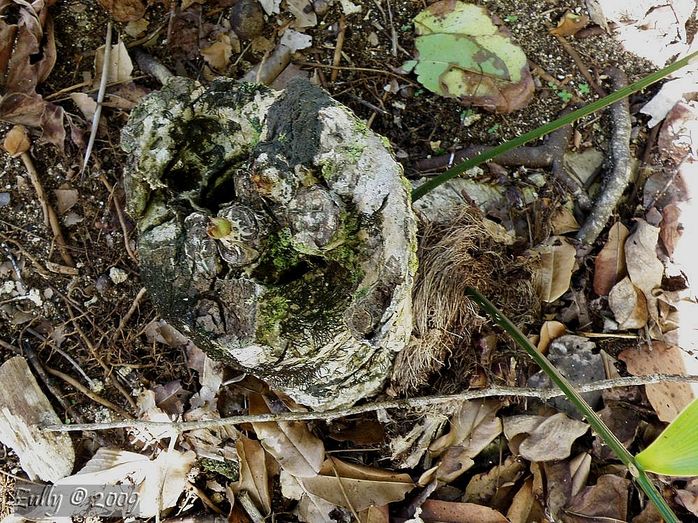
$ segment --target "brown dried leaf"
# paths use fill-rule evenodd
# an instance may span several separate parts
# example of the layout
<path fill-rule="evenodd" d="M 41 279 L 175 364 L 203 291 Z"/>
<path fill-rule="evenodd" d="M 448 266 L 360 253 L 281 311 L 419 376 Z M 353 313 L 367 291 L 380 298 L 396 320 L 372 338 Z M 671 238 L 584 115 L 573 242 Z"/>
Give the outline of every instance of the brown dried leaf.
<path fill-rule="evenodd" d="M 295 18 L 295 22 L 293 23 L 293 27 L 298 28 L 302 28 L 313 27 L 317 25 L 317 16 L 309 0 L 287 0 L 287 8 Z"/>
<path fill-rule="evenodd" d="M 533 250 L 539 254 L 539 263 L 534 276 L 534 284 L 539 297 L 542 301 L 553 302 L 565 293 L 569 288 L 571 277 L 575 264 L 576 249 L 565 237 L 554 236 Z"/>
<path fill-rule="evenodd" d="M 571 523 L 587 523 L 591 521 L 609 520 L 614 521 L 627 521 L 628 495 L 628 490 L 630 486 L 630 480 L 611 474 L 605 474 L 598 478 L 596 485 L 585 488 L 571 500 L 566 509 L 565 521 Z"/>
<path fill-rule="evenodd" d="M 585 15 L 578 15 L 568 10 L 559 21 L 557 26 L 549 31 L 553 35 L 565 37 L 574 35 L 589 23 L 589 18 Z"/>
<path fill-rule="evenodd" d="M 662 211 L 662 220 L 660 224 L 660 237 L 665 250 L 668 256 L 672 257 L 677 244 L 683 232 L 683 224 L 680 219 L 682 214 L 682 210 L 681 205 L 676 202 L 665 207 Z"/>
<path fill-rule="evenodd" d="M 507 439 L 511 440 L 520 434 L 525 433 L 530 435 L 519 445 L 519 454 L 526 459 L 533 462 L 544 462 L 564 459 L 570 456 L 571 447 L 575 440 L 587 432 L 588 424 L 569 418 L 562 412 L 549 417 L 525 415 L 504 418 L 504 432 Z"/>
<path fill-rule="evenodd" d="M 319 475 L 299 479 L 307 492 L 337 506 L 361 511 L 373 506 L 381 507 L 389 503 L 402 500 L 415 486 L 408 474 L 401 474 L 379 469 L 344 462 L 336 458 L 329 458 L 322 465 Z"/>
<path fill-rule="evenodd" d="M 581 228 L 571 209 L 567 206 L 560 206 L 551 218 L 551 226 L 554 235 L 561 235 L 577 231 Z"/>
<path fill-rule="evenodd" d="M 145 13 L 145 6 L 141 0 L 98 0 L 99 4 L 118 22 L 128 22 L 135 21 L 143 17 Z"/>
<path fill-rule="evenodd" d="M 625 362 L 628 370 L 632 375 L 641 376 L 660 373 L 675 374 L 685 374 L 686 370 L 682 362 L 681 351 L 678 347 L 668 346 L 656 340 L 651 346 L 643 345 L 639 349 L 634 348 L 626 350 L 619 355 L 619 359 Z M 693 400 L 694 395 L 690 385 L 685 383 L 667 383 L 649 384 L 645 386 L 648 399 L 655 410 L 660 420 L 669 423 Z"/>
<path fill-rule="evenodd" d="M 595 264 L 593 287 L 596 294 L 600 296 L 606 296 L 617 282 L 621 280 L 626 274 L 626 266 L 624 245 L 629 233 L 628 229 L 619 221 L 610 228 L 607 242 L 599 253 L 596 259 Z"/>
<path fill-rule="evenodd" d="M 698 517 L 698 479 L 690 479 L 687 483 L 684 489 L 678 489 L 676 492 L 678 500 L 685 508 Z"/>
<path fill-rule="evenodd" d="M 57 210 L 59 214 L 63 214 L 69 210 L 77 204 L 79 196 L 77 189 L 60 188 L 53 191 L 56 197 Z"/>
<path fill-rule="evenodd" d="M 543 354 L 547 353 L 550 343 L 557 338 L 566 334 L 566 329 L 565 325 L 557 321 L 545 321 L 540 330 L 539 340 L 537 344 L 537 350 Z"/>
<path fill-rule="evenodd" d="M 451 429 L 448 433 L 434 441 L 429 447 L 430 454 L 434 457 L 439 456 L 453 446 L 466 446 L 470 451 L 469 457 L 474 457 L 501 432 L 501 420 L 496 417 L 496 413 L 502 406 L 502 402 L 497 400 L 489 400 L 485 401 L 466 401 L 451 421 Z"/>
<path fill-rule="evenodd" d="M 241 435 L 236 442 L 236 448 L 239 459 L 240 467 L 240 474 L 239 481 L 232 486 L 233 490 L 236 494 L 241 491 L 246 491 L 262 514 L 267 517 L 271 512 L 271 495 L 266 454 L 260 443 Z"/>
<path fill-rule="evenodd" d="M 532 519 L 529 517 L 536 503 L 536 501 L 533 495 L 533 478 L 528 478 L 515 495 L 507 512 L 507 517 L 511 523 L 527 523 L 530 521 L 536 521 L 536 519 Z"/>
<path fill-rule="evenodd" d="M 29 127 L 40 127 L 43 131 L 41 139 L 57 146 L 63 150 L 65 136 L 65 130 L 63 126 L 64 112 L 62 108 L 53 104 L 45 102 L 38 94 L 10 93 L 0 99 L 0 120 Z"/>
<path fill-rule="evenodd" d="M 487 505 L 491 505 L 491 501 L 500 486 L 505 483 L 518 481 L 525 469 L 525 465 L 510 454 L 502 464 L 492 467 L 489 471 L 474 475 L 467 484 L 463 501 Z"/>
<path fill-rule="evenodd" d="M 621 329 L 636 329 L 644 327 L 647 323 L 648 315 L 647 301 L 643 292 L 632 284 L 629 278 L 625 277 L 612 288 L 609 295 L 609 306 L 613 314 Z"/>
<path fill-rule="evenodd" d="M 19 92 L 33 95 L 37 85 L 47 78 L 56 62 L 56 52 L 53 28 L 53 23 L 43 2 L 37 2 L 33 4 L 16 2 L 11 6 L 19 9 L 18 20 L 15 31 L 6 26 L 2 32 L 4 37 L 8 39 L 11 51 L 4 76 L 0 78 L 0 86 L 4 87 L 6 92 Z M 13 41 L 9 41 L 9 37 L 13 37 Z"/>
<path fill-rule="evenodd" d="M 233 52 L 231 39 L 229 35 L 224 33 L 219 33 L 215 42 L 211 45 L 201 49 L 201 54 L 210 67 L 216 71 L 225 71 L 228 65 Z"/>
<path fill-rule="evenodd" d="M 273 422 L 253 423 L 252 425 L 262 445 L 278 462 L 282 468 L 297 477 L 302 478 L 317 476 L 325 456 L 325 451 L 323 442 L 312 434 L 305 423 L 299 422 L 285 422 L 281 421 L 277 423 Z M 258 394 L 249 394 L 249 408 L 250 414 L 265 414 L 271 412 L 265 398 Z"/>
<path fill-rule="evenodd" d="M 659 233 L 659 228 L 653 226 L 641 219 L 636 219 L 636 230 L 628 237 L 625 243 L 625 254 L 628 273 L 633 284 L 644 292 L 648 300 L 654 290 L 660 286 L 664 270 L 664 266 L 657 257 L 656 250 Z"/>
<path fill-rule="evenodd" d="M 421 506 L 420 518 L 427 522 L 432 521 L 458 523 L 509 523 L 509 520 L 499 512 L 491 508 L 471 503 L 455 502 L 427 499 Z"/>
<path fill-rule="evenodd" d="M 15 125 L 7 134 L 3 143 L 3 147 L 11 157 L 15 158 L 20 156 L 27 151 L 28 151 L 31 145 L 27 131 L 25 127 L 21 125 Z"/>

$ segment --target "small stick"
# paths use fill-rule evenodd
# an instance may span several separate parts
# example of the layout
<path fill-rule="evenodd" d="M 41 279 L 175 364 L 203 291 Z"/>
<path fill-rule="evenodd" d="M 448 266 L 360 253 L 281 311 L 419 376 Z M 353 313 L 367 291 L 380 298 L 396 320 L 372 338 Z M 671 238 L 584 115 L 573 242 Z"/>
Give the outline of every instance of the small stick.
<path fill-rule="evenodd" d="M 45 367 L 46 372 L 59 378 L 95 402 L 115 412 L 126 419 L 132 419 L 132 416 L 127 412 L 118 406 L 96 394 L 76 380 L 70 376 L 53 368 Z"/>
<path fill-rule="evenodd" d="M 610 109 L 613 126 L 613 133 L 610 144 L 610 148 L 614 163 L 613 170 L 607 178 L 601 193 L 598 197 L 591 212 L 576 237 L 583 246 L 589 246 L 594 243 L 605 226 L 616 207 L 630 179 L 631 170 L 630 143 L 631 125 L 628 99 L 624 98 L 612 105 Z M 627 86 L 627 78 L 624 72 L 616 68 L 611 68 L 606 71 L 612 80 L 615 90 Z"/>
<path fill-rule="evenodd" d="M 103 173 L 100 173 L 100 180 L 110 193 L 112 198 L 119 222 L 122 229 L 122 233 L 124 240 L 124 245 L 128 255 L 134 262 L 138 263 L 138 257 L 131 247 L 129 240 L 129 233 L 124 214 L 118 199 L 114 193 L 115 187 L 110 184 Z"/>
<path fill-rule="evenodd" d="M 29 174 L 31 182 L 35 190 L 43 212 L 45 222 L 51 229 L 53 233 L 57 248 L 65 264 L 70 267 L 75 267 L 75 264 L 67 248 L 65 241 L 56 212 L 50 204 L 48 198 L 40 181 L 38 173 L 28 152 L 23 152 L 20 157 L 24 164 Z"/>
<path fill-rule="evenodd" d="M 332 65 L 336 67 L 340 65 L 341 57 L 342 50 L 345 38 L 346 29 L 347 27 L 345 17 L 342 15 L 339 20 L 339 30 L 333 57 L 333 61 Z M 333 84 L 337 80 L 340 70 L 335 68 L 331 73 L 330 80 Z"/>
<path fill-rule="evenodd" d="M 581 74 L 582 74 L 589 84 L 600 97 L 604 97 L 608 95 L 605 90 L 600 86 L 598 84 L 591 75 L 588 69 L 582 60 L 579 54 L 563 36 L 556 35 L 556 37 L 563 48 L 571 58 L 572 58 Z"/>
<path fill-rule="evenodd" d="M 164 428 L 181 432 L 202 429 L 208 429 L 250 423 L 289 421 L 332 420 L 388 409 L 424 408 L 440 404 L 458 403 L 463 401 L 491 397 L 530 397 L 546 401 L 552 398 L 566 395 L 559 388 L 542 389 L 534 388 L 504 387 L 495 385 L 486 389 L 465 391 L 457 394 L 411 398 L 375 402 L 354 407 L 318 412 L 289 412 L 252 415 L 242 415 L 218 419 L 187 422 L 160 422 L 133 420 L 105 423 L 62 425 L 52 425 L 43 428 L 52 432 L 68 432 L 84 430 L 106 430 L 120 428 L 139 428 L 149 430 L 160 430 Z M 619 387 L 635 386 L 666 382 L 698 383 L 698 375 L 675 375 L 656 374 L 644 376 L 634 376 L 602 380 L 577 387 L 578 393 L 583 393 Z"/>
<path fill-rule="evenodd" d="M 137 63 L 141 71 L 156 78 L 161 84 L 165 84 L 168 78 L 174 76 L 172 72 L 156 58 L 139 48 L 135 48 L 132 52 Z"/>
<path fill-rule="evenodd" d="M 96 102 L 96 108 L 94 113 L 90 135 L 86 149 L 81 171 L 81 175 L 86 168 L 92 152 L 98 129 L 107 84 L 111 65 L 111 55 L 112 23 L 110 19 L 108 22 L 105 46 L 103 55 L 102 72 L 100 80 L 100 84 Z"/>

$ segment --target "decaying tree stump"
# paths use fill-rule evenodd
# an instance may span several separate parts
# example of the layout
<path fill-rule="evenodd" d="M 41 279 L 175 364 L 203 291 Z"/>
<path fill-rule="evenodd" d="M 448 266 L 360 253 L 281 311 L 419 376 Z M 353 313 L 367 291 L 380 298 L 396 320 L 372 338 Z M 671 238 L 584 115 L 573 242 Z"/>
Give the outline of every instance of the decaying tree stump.
<path fill-rule="evenodd" d="M 395 354 L 407 346 L 412 326 L 411 294 L 416 266 L 416 221 L 410 207 L 409 187 L 384 140 L 320 89 L 298 80 L 282 92 L 220 78 L 207 87 L 183 78 L 172 78 L 160 92 L 149 95 L 133 112 L 122 136 L 122 146 L 134 159 L 125 177 L 130 214 L 137 220 L 142 278 L 161 314 L 211 355 L 261 378 L 299 402 L 319 410 L 348 405 L 379 390 L 388 376 Z"/>

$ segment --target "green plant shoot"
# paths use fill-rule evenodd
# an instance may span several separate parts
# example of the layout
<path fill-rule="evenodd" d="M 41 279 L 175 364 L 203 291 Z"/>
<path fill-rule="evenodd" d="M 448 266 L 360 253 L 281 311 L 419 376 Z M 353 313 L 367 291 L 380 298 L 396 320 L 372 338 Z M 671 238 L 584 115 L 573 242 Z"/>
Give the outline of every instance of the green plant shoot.
<path fill-rule="evenodd" d="M 646 449 L 635 456 L 638 468 L 646 471 L 669 476 L 698 476 L 698 416 L 698 398 L 689 404 Z"/>

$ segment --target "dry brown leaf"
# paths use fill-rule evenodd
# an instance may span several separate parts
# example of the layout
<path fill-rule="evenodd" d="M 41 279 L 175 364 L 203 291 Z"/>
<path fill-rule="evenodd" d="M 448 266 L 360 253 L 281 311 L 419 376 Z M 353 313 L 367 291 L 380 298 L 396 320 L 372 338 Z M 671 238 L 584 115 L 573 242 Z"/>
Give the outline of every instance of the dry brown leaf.
<path fill-rule="evenodd" d="M 648 315 L 647 301 L 643 292 L 632 284 L 629 278 L 625 277 L 612 288 L 609 295 L 609 306 L 613 314 L 621 329 L 636 329 L 644 327 L 647 323 Z"/>
<path fill-rule="evenodd" d="M 99 4 L 118 22 L 130 22 L 142 18 L 145 13 L 145 6 L 141 0 L 98 0 Z"/>
<path fill-rule="evenodd" d="M 629 373 L 636 376 L 642 376 L 660 373 L 675 374 L 685 374 L 686 370 L 682 362 L 681 351 L 678 347 L 668 346 L 656 340 L 651 346 L 645 344 L 640 347 L 626 350 L 619 355 L 619 359 L 625 362 Z M 694 396 L 690 385 L 685 383 L 667 383 L 649 384 L 645 386 L 648 399 L 655 410 L 660 420 L 669 423 L 693 400 Z"/>
<path fill-rule="evenodd" d="M 653 226 L 641 219 L 636 219 L 636 230 L 628 237 L 625 243 L 625 254 L 628 274 L 634 285 L 643 291 L 648 298 L 652 291 L 660 286 L 664 270 L 664 266 L 657 257 L 656 250 L 659 233 L 659 228 Z"/>
<path fill-rule="evenodd" d="M 382 507 L 371 507 L 364 511 L 358 514 L 360 523 L 389 523 L 390 521 L 389 507 L 387 505 Z"/>
<path fill-rule="evenodd" d="M 669 257 L 672 257 L 677 244 L 683 232 L 683 225 L 680 219 L 682 214 L 681 204 L 673 203 L 662 209 L 662 220 L 660 224 L 660 235 L 664 249 Z"/>
<path fill-rule="evenodd" d="M 619 221 L 610 228 L 607 241 L 595 260 L 595 265 L 593 285 L 594 292 L 600 296 L 606 296 L 617 282 L 621 280 L 626 274 L 626 266 L 624 245 L 629 233 L 628 229 Z"/>
<path fill-rule="evenodd" d="M 553 234 L 560 235 L 578 231 L 580 227 L 571 209 L 566 206 L 560 206 L 551 218 L 551 225 Z"/>
<path fill-rule="evenodd" d="M 312 434 L 304 422 L 265 422 L 252 424 L 256 434 L 265 450 L 275 458 L 284 470 L 300 478 L 311 477 L 317 475 L 325 457 L 325 451 L 323 442 Z M 265 414 L 271 412 L 263 396 L 256 394 L 249 394 L 249 408 L 250 414 Z"/>
<path fill-rule="evenodd" d="M 232 43 L 230 36 L 224 33 L 219 33 L 215 42 L 211 45 L 201 49 L 201 54 L 210 67 L 216 71 L 225 71 L 228 65 L 233 52 Z"/>
<path fill-rule="evenodd" d="M 590 521 L 627 521 L 628 491 L 630 484 L 630 480 L 611 474 L 605 474 L 598 478 L 596 485 L 585 488 L 572 499 L 566 509 L 565 521 L 571 523 L 586 523 Z"/>
<path fill-rule="evenodd" d="M 79 196 L 77 189 L 64 188 L 61 188 L 54 190 L 54 192 L 56 199 L 57 209 L 59 214 L 63 214 L 69 210 L 77 204 Z"/>
<path fill-rule="evenodd" d="M 534 497 L 532 488 L 533 484 L 533 479 L 529 477 L 524 483 L 514 497 L 506 515 L 511 523 L 527 523 L 533 520 L 529 518 L 536 502 Z"/>
<path fill-rule="evenodd" d="M 585 15 L 578 15 L 568 10 L 559 21 L 557 27 L 550 29 L 550 33 L 554 35 L 563 37 L 572 36 L 585 27 L 589 22 L 589 18 Z"/>
<path fill-rule="evenodd" d="M 502 484 L 512 482 L 516 482 L 521 476 L 525 469 L 525 465 L 510 454 L 502 464 L 492 467 L 489 471 L 474 475 L 467 484 L 463 501 L 485 505 L 491 505 L 491 501 Z"/>
<path fill-rule="evenodd" d="M 3 147 L 11 157 L 15 158 L 20 156 L 27 151 L 28 151 L 31 145 L 27 131 L 25 127 L 20 125 L 14 125 L 7 134 L 3 143 Z"/>
<path fill-rule="evenodd" d="M 528 437 L 520 444 L 518 453 L 527 460 L 534 462 L 544 462 L 564 459 L 570 456 L 571 447 L 575 440 L 585 434 L 588 429 L 588 424 L 570 418 L 563 413 L 559 413 L 549 417 L 528 415 L 514 416 L 503 419 L 505 437 L 510 440 L 523 433 L 527 433 Z"/>
<path fill-rule="evenodd" d="M 433 442 L 429 447 L 430 455 L 434 457 L 439 456 L 454 445 L 462 445 L 466 442 L 468 447 L 473 449 L 472 457 L 476 456 L 481 450 L 501 432 L 501 420 L 496 417 L 496 413 L 502 406 L 502 402 L 497 400 L 465 401 L 460 409 L 451 420 L 451 427 L 450 431 Z"/>
<path fill-rule="evenodd" d="M 569 288 L 571 277 L 575 264 L 576 249 L 566 238 L 555 236 L 533 250 L 539 254 L 539 263 L 534 276 L 534 284 L 539 297 L 543 302 L 553 302 L 565 293 Z"/>
<path fill-rule="evenodd" d="M 678 501 L 688 510 L 695 515 L 698 516 L 698 479 L 692 479 L 687 482 L 685 487 L 676 491 Z"/>
<path fill-rule="evenodd" d="M 540 353 L 545 354 L 547 353 L 550 343 L 557 338 L 566 334 L 566 329 L 565 325 L 557 321 L 545 321 L 540 330 L 539 340 L 537 344 L 537 349 Z"/>
<path fill-rule="evenodd" d="M 357 511 L 362 511 L 372 506 L 381 507 L 389 503 L 402 500 L 415 486 L 408 474 L 401 474 L 374 468 L 344 462 L 336 458 L 330 458 L 324 462 L 318 475 L 299 479 L 305 491 L 332 504 Z"/>
<path fill-rule="evenodd" d="M 332 511 L 337 509 L 337 506 L 325 500 L 306 491 L 299 478 L 294 477 L 283 469 L 280 474 L 280 482 L 282 494 L 286 499 L 300 500 L 293 512 L 298 516 L 301 521 L 308 523 L 326 523 L 332 520 L 329 515 Z"/>
<path fill-rule="evenodd" d="M 28 127 L 38 127 L 43 130 L 41 140 L 54 144 L 63 150 L 65 137 L 65 131 L 63 124 L 65 113 L 61 107 L 44 101 L 38 94 L 11 93 L 0 98 L 0 120 L 12 123 L 24 125 Z M 72 125 L 71 132 L 75 132 Z"/>
<path fill-rule="evenodd" d="M 569 464 L 571 477 L 571 495 L 573 496 L 577 494 L 587 482 L 590 470 L 592 458 L 589 453 L 584 452 L 570 460 Z"/>
<path fill-rule="evenodd" d="M 508 519 L 499 512 L 491 508 L 471 503 L 442 501 L 441 500 L 427 499 L 421 506 L 420 518 L 426 522 L 471 523 L 509 523 Z"/>
<path fill-rule="evenodd" d="M 241 491 L 246 491 L 256 506 L 265 517 L 271 513 L 271 494 L 270 490 L 266 454 L 260 443 L 241 435 L 236 442 L 236 448 L 239 459 L 240 467 L 240 474 L 239 481 L 232 486 L 233 490 L 236 494 Z"/>

